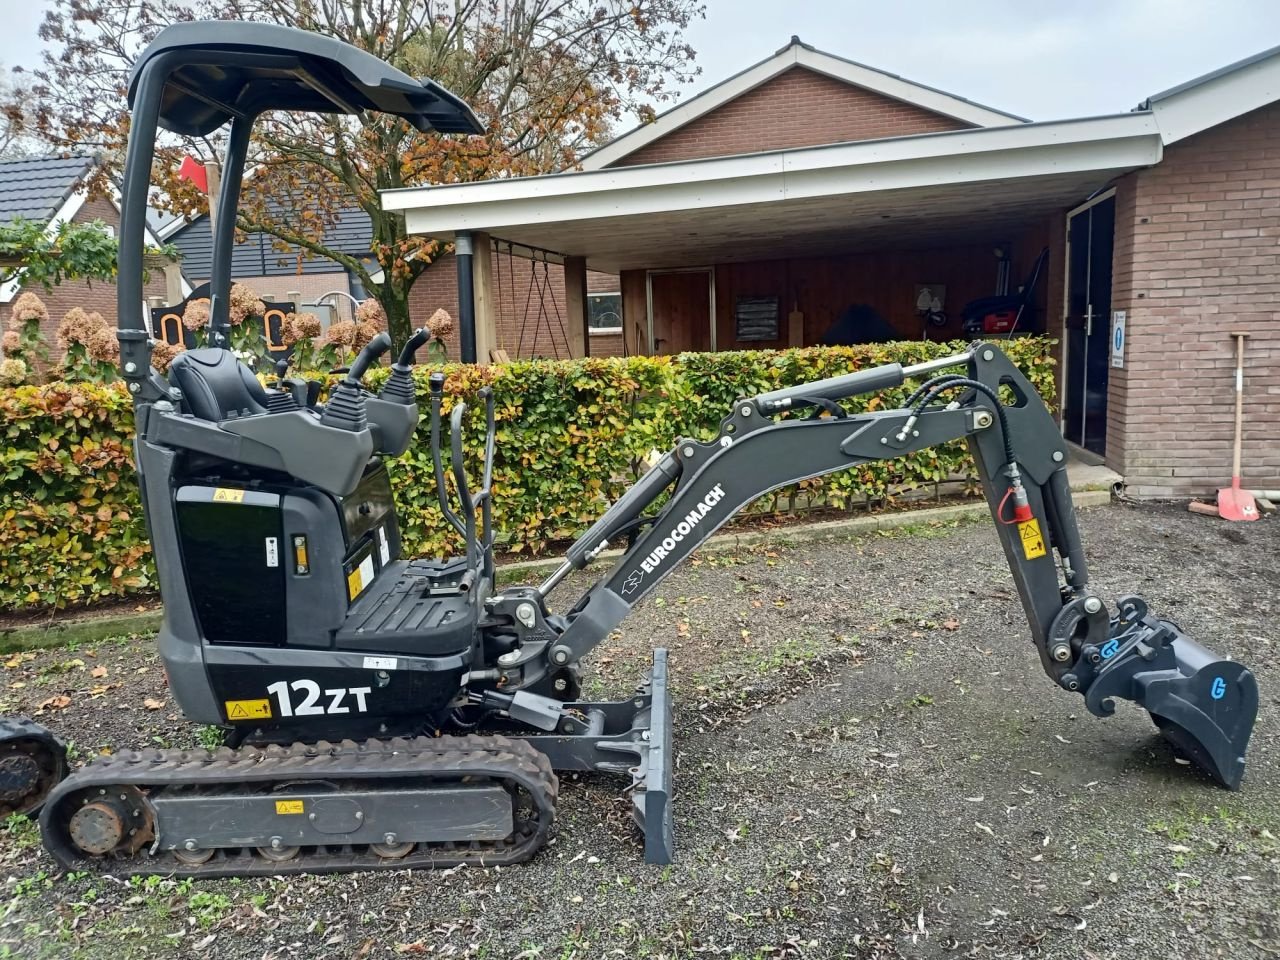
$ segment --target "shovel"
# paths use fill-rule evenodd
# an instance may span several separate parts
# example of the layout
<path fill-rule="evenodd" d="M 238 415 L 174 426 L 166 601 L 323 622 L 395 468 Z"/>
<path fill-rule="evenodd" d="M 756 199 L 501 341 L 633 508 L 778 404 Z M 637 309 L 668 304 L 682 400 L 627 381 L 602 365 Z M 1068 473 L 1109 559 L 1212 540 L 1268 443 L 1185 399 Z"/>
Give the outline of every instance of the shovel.
<path fill-rule="evenodd" d="M 1254 496 L 1240 487 L 1241 452 L 1243 417 L 1243 365 L 1245 340 L 1248 334 L 1238 332 L 1231 335 L 1237 340 L 1235 385 L 1236 393 L 1235 429 L 1231 486 L 1219 489 L 1217 495 L 1218 513 L 1224 519 L 1236 521 L 1252 521 L 1260 519 Z"/>

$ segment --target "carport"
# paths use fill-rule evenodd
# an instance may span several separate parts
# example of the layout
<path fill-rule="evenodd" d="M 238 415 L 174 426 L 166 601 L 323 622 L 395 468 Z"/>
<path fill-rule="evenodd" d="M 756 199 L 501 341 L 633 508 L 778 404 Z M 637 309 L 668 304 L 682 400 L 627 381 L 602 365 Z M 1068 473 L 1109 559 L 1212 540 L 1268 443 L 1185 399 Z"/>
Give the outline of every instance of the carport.
<path fill-rule="evenodd" d="M 578 356 L 589 351 L 586 282 L 587 269 L 619 274 L 625 348 L 630 354 L 800 346 L 816 343 L 850 304 L 870 304 L 903 339 L 960 337 L 960 308 L 968 301 L 995 293 L 1002 272 L 1016 288 L 1043 247 L 1051 251 L 1022 331 L 1062 333 L 1067 299 L 1067 211 L 1099 200 L 1116 177 L 1161 160 L 1161 136 L 1150 114 L 1132 113 L 1079 120 L 1023 124 L 528 178 L 387 191 L 383 206 L 405 212 L 409 231 L 457 243 L 459 250 L 484 249 L 495 239 L 564 263 L 571 343 Z M 475 355 L 488 360 L 487 344 L 493 342 L 493 278 L 482 258 L 459 257 L 459 285 L 474 295 L 461 297 L 461 324 L 474 331 Z M 917 308 L 922 286 L 938 291 L 946 321 L 929 325 Z M 1085 399 L 1066 396 L 1070 376 L 1061 377 L 1068 417 Z M 1086 369 L 1088 357 L 1068 355 L 1064 363 Z M 1078 271 L 1090 272 L 1077 253 Z"/>

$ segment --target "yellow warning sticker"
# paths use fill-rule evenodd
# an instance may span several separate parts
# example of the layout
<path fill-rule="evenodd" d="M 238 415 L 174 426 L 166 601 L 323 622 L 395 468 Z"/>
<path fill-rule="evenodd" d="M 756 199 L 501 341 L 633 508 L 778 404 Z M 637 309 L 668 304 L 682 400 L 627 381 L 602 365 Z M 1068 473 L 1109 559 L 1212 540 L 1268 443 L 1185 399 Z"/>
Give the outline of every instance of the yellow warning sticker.
<path fill-rule="evenodd" d="M 347 581 L 349 600 L 353 600 L 360 594 L 363 587 L 361 572 L 360 566 L 348 573 Z"/>
<path fill-rule="evenodd" d="M 298 815 L 304 813 L 304 802 L 301 800 L 276 800 L 275 805 L 276 815 Z"/>
<path fill-rule="evenodd" d="M 1024 554 L 1027 559 L 1035 559 L 1044 556 L 1047 551 L 1038 520 L 1034 517 L 1018 524 Z"/>
<path fill-rule="evenodd" d="M 253 699 L 251 700 L 239 700 L 225 701 L 224 704 L 228 720 L 239 721 L 269 719 L 273 716 L 269 699 Z"/>
<path fill-rule="evenodd" d="M 241 489 L 227 488 L 216 488 L 213 497 L 213 502 L 241 503 L 244 499 L 245 491 Z"/>

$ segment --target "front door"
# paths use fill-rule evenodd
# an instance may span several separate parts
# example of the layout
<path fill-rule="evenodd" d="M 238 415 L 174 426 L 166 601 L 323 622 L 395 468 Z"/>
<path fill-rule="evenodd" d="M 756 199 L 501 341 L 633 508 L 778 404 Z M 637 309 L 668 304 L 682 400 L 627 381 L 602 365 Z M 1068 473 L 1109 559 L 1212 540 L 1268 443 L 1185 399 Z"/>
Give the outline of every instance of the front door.
<path fill-rule="evenodd" d="M 670 355 L 686 352 L 714 350 L 712 327 L 713 319 L 712 271 L 707 269 L 655 272 L 649 273 L 650 316 L 652 320 L 653 354 Z"/>
<path fill-rule="evenodd" d="M 1112 263 L 1115 217 L 1115 201 L 1112 195 L 1071 212 L 1068 219 L 1067 290 L 1064 328 L 1066 381 L 1062 419 L 1063 432 L 1066 439 L 1099 455 L 1106 454 L 1107 392 L 1109 370 Z"/>

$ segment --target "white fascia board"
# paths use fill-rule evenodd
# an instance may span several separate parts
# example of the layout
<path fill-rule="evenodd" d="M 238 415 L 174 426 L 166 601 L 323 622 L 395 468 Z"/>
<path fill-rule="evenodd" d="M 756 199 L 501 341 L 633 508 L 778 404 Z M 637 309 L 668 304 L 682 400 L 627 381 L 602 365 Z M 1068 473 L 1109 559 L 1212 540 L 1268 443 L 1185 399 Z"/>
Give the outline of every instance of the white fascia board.
<path fill-rule="evenodd" d="M 1145 166 L 1158 162 L 1162 154 L 1158 131 L 1150 114 L 1132 113 L 1109 117 L 984 129 L 659 165 L 613 168 L 590 172 L 383 192 L 383 208 L 404 211 L 409 232 L 448 239 L 457 231 L 724 207 L 820 196 L 836 196 L 891 189 Z"/>
<path fill-rule="evenodd" d="M 1159 127 L 1163 143 L 1168 145 L 1280 100 L 1280 53 L 1212 77 L 1202 82 L 1150 98 L 1149 108 Z"/>
<path fill-rule="evenodd" d="M 610 142 L 582 158 L 580 165 L 583 170 L 602 169 L 754 89 L 796 65 L 824 75 L 979 127 L 998 126 L 1025 122 L 1023 118 L 997 111 L 929 87 L 797 44 L 792 44 L 774 56 L 749 68 Z"/>
<path fill-rule="evenodd" d="M 44 232 L 46 237 L 51 238 L 55 236 L 60 225 L 73 219 L 83 206 L 87 199 L 87 192 L 82 186 L 70 194 L 46 225 Z M 0 286 L 0 303 L 11 303 L 23 286 L 23 274 L 20 270 L 9 280 Z"/>

